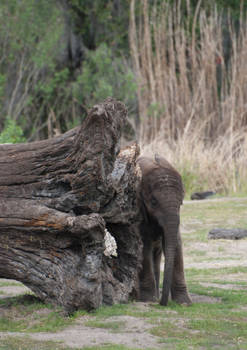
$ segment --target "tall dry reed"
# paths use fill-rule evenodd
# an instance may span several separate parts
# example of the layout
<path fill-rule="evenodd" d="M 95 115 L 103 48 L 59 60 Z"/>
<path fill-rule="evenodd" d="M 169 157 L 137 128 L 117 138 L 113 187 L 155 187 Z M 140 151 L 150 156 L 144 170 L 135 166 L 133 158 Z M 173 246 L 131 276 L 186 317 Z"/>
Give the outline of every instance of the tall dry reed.
<path fill-rule="evenodd" d="M 212 8 L 209 14 L 200 8 L 199 0 L 192 22 L 190 16 L 184 16 L 179 2 L 172 7 L 165 2 L 159 7 L 150 8 L 148 0 L 139 0 L 141 15 L 135 18 L 136 5 L 135 0 L 131 0 L 130 33 L 130 44 L 134 69 L 138 85 L 138 95 L 139 111 L 141 119 L 140 130 L 140 141 L 143 152 L 159 152 L 171 160 L 182 172 L 186 182 L 186 178 L 192 178 L 188 181 L 190 189 L 205 189 L 209 187 L 221 192 L 235 192 L 243 190 L 246 174 L 247 142 L 247 23 L 242 16 L 238 27 L 226 13 L 218 13 L 217 8 Z M 187 13 L 191 13 L 189 0 L 187 0 Z"/>

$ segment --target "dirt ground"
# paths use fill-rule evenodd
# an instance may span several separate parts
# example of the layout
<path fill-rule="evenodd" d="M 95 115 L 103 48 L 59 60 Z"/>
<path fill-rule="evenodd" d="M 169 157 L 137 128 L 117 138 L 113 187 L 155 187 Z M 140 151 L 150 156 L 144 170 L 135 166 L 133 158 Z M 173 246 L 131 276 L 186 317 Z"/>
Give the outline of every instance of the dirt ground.
<path fill-rule="evenodd" d="M 36 340 L 49 340 L 61 342 L 66 346 L 73 348 L 82 348 L 86 346 L 93 346 L 107 344 L 111 343 L 124 345 L 132 348 L 149 349 L 158 349 L 163 347 L 159 342 L 159 338 L 147 332 L 153 326 L 147 319 L 139 317 L 121 316 L 108 317 L 106 322 L 121 322 L 123 326 L 120 331 L 116 332 L 103 328 L 95 328 L 87 326 L 88 316 L 83 316 L 76 320 L 74 324 L 63 330 L 53 333 L 28 333 L 28 336 Z M 207 251 L 207 257 L 206 261 L 201 260 L 197 261 L 185 250 L 185 267 L 190 268 L 200 269 L 207 268 L 231 267 L 240 266 L 247 266 L 247 240 L 229 241 L 226 240 L 217 242 L 208 240 L 208 242 L 199 242 L 193 247 L 203 256 Z M 24 285 L 17 286 L 4 286 L 0 287 L 0 299 L 25 293 L 30 291 Z M 194 303 L 213 303 L 220 302 L 217 298 L 200 295 L 192 295 L 192 299 Z M 27 336 L 27 333 L 0 332 L 0 339 L 7 336 Z M 132 306 L 143 311 L 149 307 L 149 304 L 137 302 Z M 240 282 L 242 278 L 241 274 L 225 276 L 230 281 L 237 277 Z M 207 287 L 220 287 L 214 283 L 201 284 Z M 238 288 L 230 284 L 224 284 L 221 288 Z M 181 230 L 186 236 L 186 224 Z M 1 283 L 8 280 L 0 280 Z"/>
<path fill-rule="evenodd" d="M 113 332 L 103 328 L 95 328 L 86 326 L 85 323 L 88 322 L 88 317 L 84 316 L 78 319 L 75 324 L 55 333 L 44 332 L 34 333 L 28 333 L 28 335 L 32 339 L 40 341 L 51 341 L 62 342 L 65 346 L 73 348 L 82 348 L 88 346 L 92 346 L 108 344 L 113 344 L 124 345 L 131 348 L 148 349 L 160 349 L 164 347 L 159 342 L 159 338 L 147 332 L 147 331 L 154 326 L 144 318 L 121 315 L 121 316 L 108 317 L 106 322 L 115 322 L 123 324 L 122 330 L 119 332 Z M 0 296 L 0 298 L 22 294 L 30 291 L 25 287 L 16 287 L 1 287 L 0 290 L 4 291 L 6 294 Z M 213 303 L 218 302 L 217 298 L 207 296 L 191 295 L 192 300 L 195 304 L 201 302 L 208 303 Z M 15 337 L 26 337 L 27 333 L 15 332 L 0 332 L 0 339 L 8 336 Z M 141 302 L 133 302 L 133 307 L 143 311 L 149 308 L 150 304 Z"/>
<path fill-rule="evenodd" d="M 107 318 L 107 322 L 123 322 L 124 326 L 124 330 L 119 333 L 112 332 L 103 328 L 98 328 L 88 327 L 83 324 L 88 321 L 86 317 L 80 318 L 76 323 L 61 331 L 54 333 L 34 333 L 28 335 L 35 340 L 44 341 L 51 341 L 62 342 L 67 346 L 73 348 L 82 348 L 86 346 L 92 346 L 108 344 L 119 344 L 131 347 L 136 347 L 141 349 L 152 348 L 159 348 L 156 337 L 146 332 L 146 331 L 153 326 L 148 324 L 143 320 L 135 317 L 125 316 L 114 316 L 116 317 Z M 26 336 L 26 334 L 9 332 L 0 332 L 0 338 L 6 336 Z"/>

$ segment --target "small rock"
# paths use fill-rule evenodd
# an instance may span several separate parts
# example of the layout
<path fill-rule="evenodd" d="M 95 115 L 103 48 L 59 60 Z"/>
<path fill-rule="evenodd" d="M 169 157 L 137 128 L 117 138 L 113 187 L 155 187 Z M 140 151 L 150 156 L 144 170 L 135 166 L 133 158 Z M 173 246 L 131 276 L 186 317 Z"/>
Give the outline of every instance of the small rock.
<path fill-rule="evenodd" d="M 216 228 L 209 231 L 208 236 L 209 239 L 230 239 L 234 240 L 241 239 L 247 237 L 247 230 L 239 228 L 226 229 L 224 228 Z"/>
<path fill-rule="evenodd" d="M 191 195 L 191 200 L 200 200 L 205 199 L 211 196 L 216 194 L 216 192 L 212 191 L 207 191 L 203 192 L 196 192 Z"/>

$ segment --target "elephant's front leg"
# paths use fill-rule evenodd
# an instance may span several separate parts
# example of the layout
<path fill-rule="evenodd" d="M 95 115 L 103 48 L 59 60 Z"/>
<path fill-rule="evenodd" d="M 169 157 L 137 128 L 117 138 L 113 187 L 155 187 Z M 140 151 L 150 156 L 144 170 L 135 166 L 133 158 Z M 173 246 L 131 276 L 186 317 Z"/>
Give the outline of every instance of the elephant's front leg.
<path fill-rule="evenodd" d="M 179 234 L 178 245 L 176 250 L 174 266 L 173 275 L 173 277 L 171 289 L 171 294 L 172 300 L 176 301 L 177 303 L 182 304 L 191 305 L 192 303 L 190 296 L 189 296 L 185 280 L 184 270 L 183 255 L 181 237 L 179 232 Z"/>

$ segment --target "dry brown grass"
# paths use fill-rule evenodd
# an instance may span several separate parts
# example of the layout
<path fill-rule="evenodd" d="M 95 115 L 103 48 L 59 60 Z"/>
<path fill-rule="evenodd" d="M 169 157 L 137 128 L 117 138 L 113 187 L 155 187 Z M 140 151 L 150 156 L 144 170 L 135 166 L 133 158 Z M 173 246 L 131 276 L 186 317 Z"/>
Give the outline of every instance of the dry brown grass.
<path fill-rule="evenodd" d="M 142 147 L 142 153 L 149 155 L 157 153 L 161 154 L 166 158 L 179 170 L 182 175 L 187 195 L 195 191 L 201 191 L 210 189 L 222 194 L 247 194 L 247 182 L 246 184 L 247 172 L 246 162 L 247 156 L 247 137 L 238 150 L 239 154 L 234 161 L 229 144 L 229 139 L 227 136 L 218 138 L 212 145 L 205 145 L 202 139 L 198 138 L 198 135 L 194 133 L 189 135 L 187 134 L 173 142 L 167 142 L 163 137 L 157 138 L 153 141 Z M 234 142 L 238 143 L 238 135 L 234 134 Z"/>
<path fill-rule="evenodd" d="M 212 188 L 220 192 L 238 192 L 243 190 L 246 175 L 247 139 L 246 135 L 247 127 L 247 23 L 241 18 L 240 29 L 236 29 L 229 15 L 217 13 L 216 8 L 212 8 L 209 14 L 200 8 L 200 0 L 194 15 L 193 21 L 185 20 L 179 5 L 172 7 L 163 1 L 162 8 L 149 9 L 147 0 L 141 0 L 141 17 L 137 24 L 135 16 L 135 0 L 131 0 L 130 41 L 133 64 L 138 84 L 138 96 L 141 125 L 140 139 L 142 150 L 146 152 L 159 152 L 172 161 L 182 172 L 185 178 L 191 176 L 193 181 L 189 186 L 198 189 Z M 187 1 L 187 12 L 191 11 L 189 1 Z"/>

